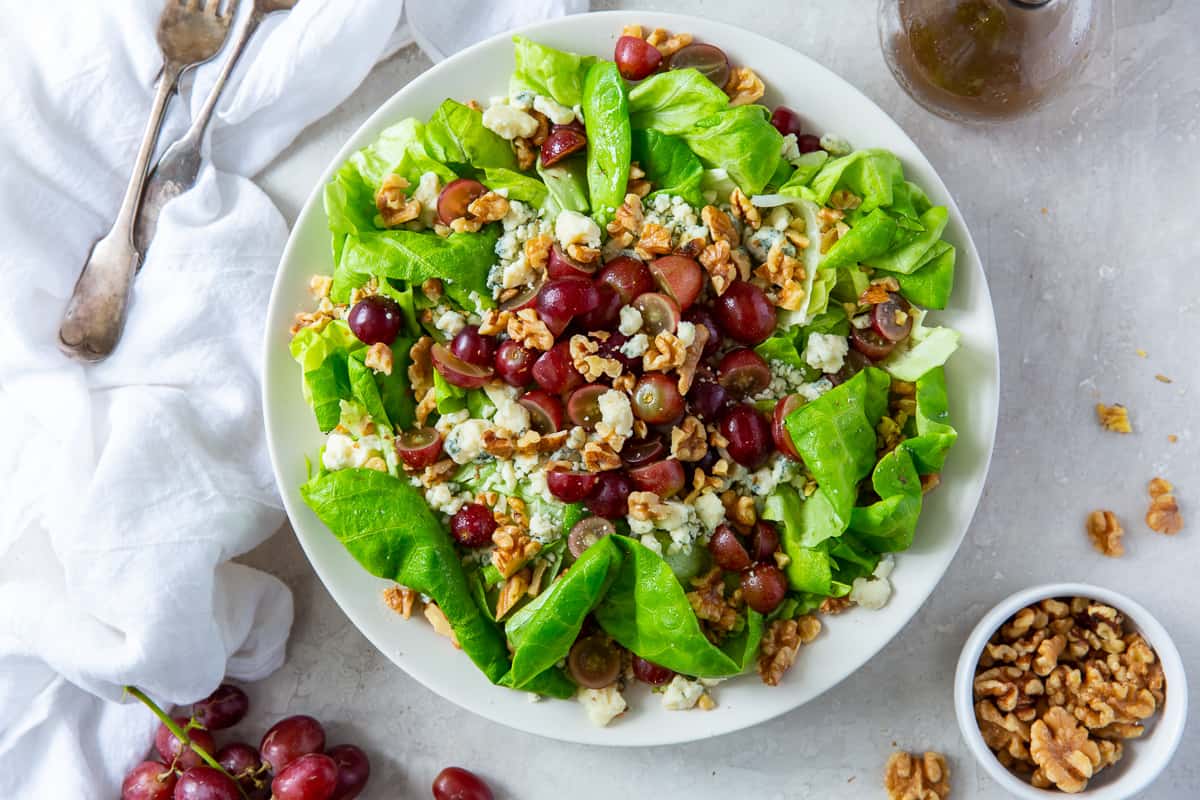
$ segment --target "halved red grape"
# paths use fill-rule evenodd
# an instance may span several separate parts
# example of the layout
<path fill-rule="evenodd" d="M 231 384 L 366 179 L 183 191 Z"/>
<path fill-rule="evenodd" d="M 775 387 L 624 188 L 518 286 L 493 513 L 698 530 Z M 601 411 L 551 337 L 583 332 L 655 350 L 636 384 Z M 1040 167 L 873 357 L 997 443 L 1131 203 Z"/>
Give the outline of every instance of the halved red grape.
<path fill-rule="evenodd" d="M 174 800 L 241 800 L 241 793 L 236 782 L 217 769 L 202 764 L 189 768 L 181 774 L 175 787 L 173 796 Z"/>
<path fill-rule="evenodd" d="M 455 219 L 466 216 L 468 212 L 468 206 L 476 199 L 487 192 L 487 188 L 480 182 L 466 178 L 460 178 L 447 184 L 440 193 L 437 202 L 437 210 L 439 219 L 442 224 L 448 225 Z"/>
<path fill-rule="evenodd" d="M 772 335 L 776 325 L 776 312 L 775 307 L 758 286 L 745 281 L 737 280 L 732 282 L 723 295 L 718 298 L 714 306 L 715 317 L 722 330 L 730 337 L 749 346 L 757 345 Z"/>
<path fill-rule="evenodd" d="M 568 655 L 567 666 L 570 676 L 580 685 L 586 688 L 600 689 L 611 685 L 619 676 L 621 668 L 621 652 L 605 634 L 593 634 L 576 640 Z"/>
<path fill-rule="evenodd" d="M 718 379 L 720 384 L 736 397 L 747 397 L 755 395 L 767 388 L 771 380 L 771 371 L 766 361 L 754 350 L 747 348 L 736 348 L 724 354 L 718 366 Z"/>
<path fill-rule="evenodd" d="M 564 409 L 562 401 L 557 397 L 541 389 L 526 392 L 518 402 L 529 411 L 532 429 L 541 434 L 548 434 L 562 429 L 564 424 Z"/>
<path fill-rule="evenodd" d="M 432 345 L 430 353 L 434 368 L 447 382 L 459 387 L 469 389 L 479 388 L 492 379 L 494 372 L 491 366 L 481 366 L 467 362 L 455 355 L 441 343 Z"/>
<path fill-rule="evenodd" d="M 482 367 L 489 367 L 493 366 L 497 345 L 496 337 L 486 336 L 480 333 L 477 325 L 467 325 L 451 340 L 450 351 L 459 358 L 469 363 Z"/>
<path fill-rule="evenodd" d="M 259 746 L 259 751 L 264 764 L 268 765 L 271 771 L 277 774 L 290 763 L 301 756 L 323 751 L 325 746 L 325 732 L 320 722 L 308 715 L 294 715 L 276 722 L 265 734 Z"/>
<path fill-rule="evenodd" d="M 826 376 L 834 386 L 840 385 L 851 378 L 863 369 L 871 365 L 871 361 L 864 355 L 856 349 L 851 349 L 846 355 L 842 367 L 836 372 Z"/>
<path fill-rule="evenodd" d="M 799 137 L 803 132 L 803 124 L 798 114 L 788 107 L 782 105 L 775 108 L 770 119 L 771 124 L 784 136 L 793 134 Z"/>
<path fill-rule="evenodd" d="M 164 762 L 182 771 L 203 763 L 201 757 L 190 747 L 178 739 L 165 724 L 160 723 L 155 733 L 155 748 Z M 202 729 L 187 729 L 189 718 L 184 716 L 171 717 L 190 740 L 210 754 L 215 751 L 215 742 L 211 733 Z"/>
<path fill-rule="evenodd" d="M 797 138 L 799 153 L 804 154 L 821 150 L 820 139 L 816 134 L 799 134 Z"/>
<path fill-rule="evenodd" d="M 332 758 L 322 753 L 309 753 L 290 762 L 287 767 L 277 773 L 271 785 L 272 797 L 276 800 L 329 800 L 337 785 L 338 767 Z"/>
<path fill-rule="evenodd" d="M 694 68 L 719 87 L 724 87 L 729 80 L 730 72 L 730 67 L 728 59 L 723 51 L 714 45 L 702 43 L 694 43 L 679 49 L 670 59 L 670 69 Z"/>
<path fill-rule="evenodd" d="M 648 268 L 642 261 L 626 256 L 618 256 L 608 261 L 597 277 L 597 281 L 608 285 L 618 293 L 625 304 L 631 303 L 639 296 L 647 292 L 652 292 L 655 286 L 653 278 Z"/>
<path fill-rule="evenodd" d="M 653 492 L 661 498 L 666 499 L 675 495 L 685 486 L 685 472 L 681 463 L 674 458 L 670 458 L 628 470 L 629 476 L 638 490 Z"/>
<path fill-rule="evenodd" d="M 852 327 L 850 331 L 850 344 L 854 349 L 873 361 L 881 360 L 890 354 L 897 344 L 885 338 L 872 328 L 859 329 Z"/>
<path fill-rule="evenodd" d="M 543 166 L 551 166 L 566 157 L 586 148 L 588 140 L 585 134 L 572 127 L 564 126 L 554 126 L 541 146 L 540 158 Z"/>
<path fill-rule="evenodd" d="M 621 452 L 621 456 L 626 466 L 631 467 L 642 466 L 660 460 L 665 456 L 667 449 L 662 439 L 657 437 L 652 438 L 632 439 L 626 442 Z"/>
<path fill-rule="evenodd" d="M 721 433 L 728 441 L 727 449 L 731 457 L 740 464 L 750 469 L 754 469 L 762 465 L 770 454 L 772 444 L 771 427 L 763 416 L 751 405 L 744 404 L 730 407 L 722 416 L 719 424 Z"/>
<path fill-rule="evenodd" d="M 227 773 L 235 779 L 244 791 L 252 793 L 258 790 L 263 784 L 259 777 L 262 767 L 262 761 L 257 749 L 248 743 L 240 742 L 234 742 L 224 746 L 214 755 L 217 761 Z"/>
<path fill-rule="evenodd" d="M 571 318 L 592 311 L 599 303 L 599 293 L 591 281 L 585 278 L 571 277 L 550 280 L 545 283 L 538 295 L 537 308 L 539 314 L 549 326 L 548 318 Z"/>
<path fill-rule="evenodd" d="M 582 375 L 575 369 L 567 341 L 561 341 L 540 356 L 532 367 L 532 376 L 539 386 L 552 393 L 561 394 L 574 388 L 583 382 Z"/>
<path fill-rule="evenodd" d="M 668 295 L 654 292 L 646 292 L 634 299 L 633 306 L 641 313 L 643 322 L 641 331 L 651 337 L 663 332 L 674 333 L 680 320 L 680 308 L 678 303 Z"/>
<path fill-rule="evenodd" d="M 486 506 L 480 503 L 466 503 L 451 518 L 450 525 L 452 534 L 459 543 L 467 547 L 481 547 L 492 543 L 492 535 L 498 527 L 491 510 Z"/>
<path fill-rule="evenodd" d="M 516 340 L 508 339 L 500 343 L 494 358 L 494 368 L 497 375 L 506 383 L 513 386 L 521 387 L 529 384 L 532 380 L 532 372 L 533 366 L 538 356 L 538 352 L 524 347 Z"/>
<path fill-rule="evenodd" d="M 390 345 L 397 337 L 403 323 L 403 314 L 398 302 L 383 295 L 370 295 L 352 306 L 347 316 L 347 322 L 351 330 L 358 339 L 366 344 L 384 343 Z"/>
<path fill-rule="evenodd" d="M 359 795 L 367 783 L 370 775 L 369 759 L 364 751 L 355 745 L 344 744 L 328 749 L 327 754 L 334 761 L 338 768 L 336 786 L 329 800 L 352 800 Z"/>
<path fill-rule="evenodd" d="M 713 354 L 721 346 L 722 333 L 710 309 L 706 307 L 693 305 L 683 314 L 683 319 L 699 326 L 704 326 L 709 332 L 702 353 L 703 358 Z"/>
<path fill-rule="evenodd" d="M 779 549 L 780 541 L 778 531 L 774 523 L 759 519 L 752 528 L 749 540 L 749 555 L 755 562 L 771 562 L 774 553 Z"/>
<path fill-rule="evenodd" d="M 432 792 L 434 800 L 494 800 L 493 794 L 486 784 L 477 776 L 468 770 L 458 767 L 446 767 L 436 777 L 432 786 Z"/>
<path fill-rule="evenodd" d="M 585 502 L 586 507 L 595 515 L 609 519 L 615 519 L 625 516 L 628 512 L 628 496 L 633 490 L 631 481 L 627 476 L 613 471 L 599 473 L 598 484 L 594 492 L 589 496 Z"/>
<path fill-rule="evenodd" d="M 770 614 L 784 601 L 787 589 L 787 582 L 782 572 L 774 564 L 757 564 L 742 573 L 740 583 L 744 599 L 749 606 L 761 614 Z"/>
<path fill-rule="evenodd" d="M 394 446 L 397 456 L 411 469 L 417 470 L 426 468 L 436 462 L 441 457 L 443 446 L 442 438 L 437 430 L 431 427 L 423 427 L 408 431 L 402 431 L 394 437 Z"/>
<path fill-rule="evenodd" d="M 898 293 L 890 292 L 887 300 L 872 307 L 871 312 L 871 320 L 873 329 L 885 339 L 892 342 L 900 342 L 910 334 L 913 326 L 913 318 L 911 312 L 911 304 Z"/>
<path fill-rule="evenodd" d="M 177 781 L 177 775 L 165 765 L 156 761 L 146 761 L 138 764 L 127 774 L 122 783 L 121 800 L 171 800 Z"/>
<path fill-rule="evenodd" d="M 231 727 L 241 720 L 246 714 L 249 708 L 249 698 L 242 689 L 231 684 L 222 684 L 206 698 L 193 704 L 192 713 L 197 722 L 209 730 L 220 730 Z"/>
<path fill-rule="evenodd" d="M 614 52 L 614 60 L 622 77 L 631 81 L 639 81 L 654 73 L 662 63 L 662 54 L 658 49 L 641 38 L 633 36 L 621 36 L 617 41 Z"/>
<path fill-rule="evenodd" d="M 690 411 L 703 420 L 710 421 L 716 420 L 730 400 L 729 391 L 709 377 L 695 379 L 687 397 L 687 404 Z"/>
<path fill-rule="evenodd" d="M 678 390 L 677 381 L 661 372 L 651 372 L 642 376 L 635 385 L 632 397 L 632 407 L 636 416 L 649 424 L 663 424 L 671 422 L 682 416 L 685 406 L 683 399 Z"/>
<path fill-rule="evenodd" d="M 612 522 L 602 517 L 595 516 L 582 519 L 574 525 L 568 535 L 568 548 L 574 558 L 579 558 L 589 548 L 603 537 L 614 534 L 616 530 Z"/>
<path fill-rule="evenodd" d="M 595 309 L 578 317 L 577 321 L 581 328 L 589 332 L 594 331 L 608 331 L 618 327 L 620 316 L 620 310 L 623 305 L 619 294 L 607 284 L 597 283 L 596 287 L 598 292 L 599 301 Z"/>
<path fill-rule="evenodd" d="M 635 677 L 639 680 L 653 686 L 664 685 L 672 680 L 675 674 L 673 671 L 641 657 L 634 655 L 632 659 L 632 669 Z"/>
<path fill-rule="evenodd" d="M 704 274 L 699 264 L 695 259 L 678 255 L 667 255 L 656 259 L 650 264 L 650 269 L 659 287 L 676 301 L 681 310 L 687 310 L 701 293 L 704 281 Z"/>
<path fill-rule="evenodd" d="M 602 384 L 588 384 L 573 391 L 567 402 L 567 416 L 574 424 L 591 431 L 601 419 L 600 397 L 611 388 Z"/>
<path fill-rule="evenodd" d="M 735 572 L 745 569 L 751 565 L 752 561 L 744 545 L 733 529 L 728 524 L 722 523 L 716 529 L 709 540 L 708 549 L 712 556 L 715 563 L 724 570 Z"/>
<path fill-rule="evenodd" d="M 788 415 L 803 404 L 802 398 L 796 394 L 789 394 L 777 401 L 773 414 L 772 427 L 772 437 L 775 443 L 775 447 L 782 453 L 794 460 L 800 461 L 800 456 L 793 443 L 790 434 L 786 431 L 785 421 Z"/>
<path fill-rule="evenodd" d="M 585 278 L 590 280 L 596 268 L 594 264 L 584 264 L 572 258 L 564 252 L 558 244 L 554 244 L 551 249 L 547 265 L 547 274 L 550 279 L 569 277 Z"/>
<path fill-rule="evenodd" d="M 543 280 L 522 290 L 516 295 L 508 300 L 501 303 L 498 307 L 500 311 L 508 311 L 515 312 L 529 308 L 535 308 L 539 293 L 545 281 Z"/>
<path fill-rule="evenodd" d="M 548 471 L 546 475 L 547 487 L 551 494 L 563 502 L 570 503 L 580 502 L 590 495 L 597 485 L 600 476 L 596 473 L 585 472 L 563 469 L 553 469 Z"/>

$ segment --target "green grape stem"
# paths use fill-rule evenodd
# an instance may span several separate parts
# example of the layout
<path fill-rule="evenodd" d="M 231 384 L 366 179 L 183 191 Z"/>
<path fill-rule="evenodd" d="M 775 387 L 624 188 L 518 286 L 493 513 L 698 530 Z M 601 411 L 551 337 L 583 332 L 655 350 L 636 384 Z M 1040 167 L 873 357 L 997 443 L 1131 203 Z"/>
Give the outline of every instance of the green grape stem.
<path fill-rule="evenodd" d="M 125 686 L 124 691 L 135 697 L 144 705 L 170 730 L 173 735 L 192 749 L 206 764 L 222 773 L 236 784 L 243 798 L 248 798 L 240 783 L 222 767 L 218 761 L 202 747 L 194 742 L 172 717 L 162 710 L 151 698 L 135 686 Z M 194 720 L 189 720 L 186 730 L 197 729 L 203 729 L 203 726 L 196 724 Z"/>

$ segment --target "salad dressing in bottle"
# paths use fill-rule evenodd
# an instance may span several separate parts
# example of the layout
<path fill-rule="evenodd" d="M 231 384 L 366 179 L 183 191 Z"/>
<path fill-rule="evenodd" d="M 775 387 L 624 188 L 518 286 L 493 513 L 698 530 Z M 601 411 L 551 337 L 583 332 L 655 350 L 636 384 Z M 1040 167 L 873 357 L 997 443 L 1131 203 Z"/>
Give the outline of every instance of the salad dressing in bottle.
<path fill-rule="evenodd" d="M 885 59 L 901 87 L 923 106 L 942 116 L 960 121 L 1005 119 L 1038 108 L 1076 73 L 1089 54 L 1095 9 L 1093 0 L 880 0 L 879 29 Z"/>

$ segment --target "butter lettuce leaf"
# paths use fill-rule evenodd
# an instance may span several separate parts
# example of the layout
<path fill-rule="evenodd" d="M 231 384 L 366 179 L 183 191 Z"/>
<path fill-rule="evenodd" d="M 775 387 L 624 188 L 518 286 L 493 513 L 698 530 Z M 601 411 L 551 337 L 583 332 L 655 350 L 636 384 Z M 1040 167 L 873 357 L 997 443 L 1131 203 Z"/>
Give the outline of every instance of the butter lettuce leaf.
<path fill-rule="evenodd" d="M 782 135 L 769 123 L 767 110 L 763 106 L 745 105 L 728 108 L 698 120 L 690 127 L 680 133 L 690 148 L 707 167 L 725 169 L 732 180 L 748 195 L 759 194 L 768 183 L 775 171 L 782 145 Z"/>
<path fill-rule="evenodd" d="M 915 422 L 916 436 L 905 440 L 902 444 L 912 455 L 914 464 L 920 474 L 939 473 L 943 468 L 947 453 L 957 440 L 957 432 L 950 424 L 944 371 L 940 366 L 929 371 L 916 381 L 916 405 Z"/>
<path fill-rule="evenodd" d="M 931 370 L 943 366 L 959 345 L 960 333 L 948 327 L 924 327 L 923 322 L 925 313 L 915 309 L 913 328 L 903 347 L 899 347 L 880 363 L 880 366 L 894 377 L 902 381 L 915 382 Z"/>
<path fill-rule="evenodd" d="M 548 189 L 542 181 L 513 170 L 502 168 L 487 168 L 481 181 L 487 188 L 497 191 L 502 191 L 509 200 L 516 200 L 540 209 L 545 203 L 548 195 Z"/>
<path fill-rule="evenodd" d="M 902 166 L 898 158 L 891 152 L 879 149 L 864 149 L 827 161 L 810 183 L 817 203 L 824 205 L 836 189 L 843 188 L 850 190 L 863 200 L 856 212 L 861 215 L 866 215 L 878 208 L 889 206 L 893 203 L 895 185 L 904 183 Z"/>
<path fill-rule="evenodd" d="M 586 56 L 559 50 L 540 44 L 522 36 L 513 36 L 515 68 L 509 82 L 509 95 L 514 96 L 523 91 L 549 97 L 561 104 L 571 107 L 582 103 L 584 81 L 588 68 L 597 60 L 592 56 Z"/>
<path fill-rule="evenodd" d="M 665 134 L 679 134 L 687 130 L 700 120 L 726 108 L 730 101 L 722 88 L 717 86 L 694 68 L 660 72 L 645 79 L 630 90 L 629 103 L 631 122 L 637 129 L 653 129 Z"/>
<path fill-rule="evenodd" d="M 480 169 L 500 167 L 515 170 L 517 166 L 516 157 L 508 141 L 483 126 L 482 113 L 452 99 L 447 99 L 438 108 L 425 126 L 423 139 L 426 152 L 430 158 L 447 165 L 464 164 Z"/>
<path fill-rule="evenodd" d="M 872 486 L 881 499 L 870 505 L 853 509 L 849 528 L 874 551 L 879 553 L 905 550 L 911 545 L 922 505 L 922 494 L 920 478 L 908 448 L 902 445 L 880 459 L 872 474 Z"/>
<path fill-rule="evenodd" d="M 954 286 L 956 251 L 954 246 L 943 240 L 935 243 L 925 255 L 925 260 L 910 274 L 894 273 L 902 295 L 914 304 L 927 309 L 941 310 L 947 307 Z"/>
<path fill-rule="evenodd" d="M 469 295 L 472 291 L 486 304 L 490 304 L 490 292 L 487 286 L 488 273 L 495 259 L 494 248 L 499 235 L 494 224 L 476 233 L 453 233 L 444 238 L 432 232 L 421 232 L 399 229 L 371 232 L 348 236 L 344 246 L 340 268 L 348 272 L 384 278 L 402 279 L 416 285 L 430 278 L 438 278 L 446 282 L 446 293 L 462 307 L 470 309 L 474 307 Z"/>
<path fill-rule="evenodd" d="M 929 209 L 921 215 L 920 220 L 923 230 L 915 236 L 881 255 L 870 258 L 870 265 L 893 273 L 910 274 L 923 265 L 929 252 L 939 241 L 948 221 L 948 212 L 945 207 L 937 206 Z"/>
<path fill-rule="evenodd" d="M 655 194 L 660 192 L 679 196 L 695 207 L 705 204 L 701 189 L 704 175 L 704 167 L 698 158 L 681 138 L 650 130 L 634 129 L 632 133 L 631 157 L 646 172 L 646 178 L 656 189 Z"/>
<path fill-rule="evenodd" d="M 549 167 L 543 165 L 539 158 L 536 163 L 536 169 L 548 191 L 545 207 L 551 218 L 556 218 L 560 211 L 569 210 L 587 214 L 591 208 L 588 195 L 586 157 L 581 155 L 562 160 Z"/>
<path fill-rule="evenodd" d="M 587 154 L 587 176 L 592 214 L 602 227 L 613 218 L 615 210 L 624 202 L 631 159 L 631 131 L 628 101 L 624 82 L 614 63 L 602 61 L 590 65 L 584 83 L 582 104 L 588 141 Z"/>

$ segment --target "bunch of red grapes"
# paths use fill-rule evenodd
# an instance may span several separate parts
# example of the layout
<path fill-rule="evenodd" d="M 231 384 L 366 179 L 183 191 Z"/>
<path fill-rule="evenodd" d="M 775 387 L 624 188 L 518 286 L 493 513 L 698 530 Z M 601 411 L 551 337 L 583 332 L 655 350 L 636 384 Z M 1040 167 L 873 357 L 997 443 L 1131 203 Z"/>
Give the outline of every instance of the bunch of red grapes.
<path fill-rule="evenodd" d="M 161 760 L 145 760 L 132 769 L 123 781 L 121 800 L 267 800 L 351 800 L 361 795 L 370 775 L 369 759 L 361 748 L 347 744 L 326 748 L 326 734 L 320 722 L 308 715 L 296 715 L 280 720 L 267 731 L 257 748 L 245 742 L 229 742 L 218 749 L 212 732 L 227 729 L 242 721 L 249 709 L 249 698 L 241 688 L 224 683 L 208 697 L 193 704 L 191 717 L 173 716 L 173 722 L 188 740 L 183 742 L 164 721 L 155 734 L 154 747 Z M 434 800 L 493 800 L 492 792 L 479 777 L 460 767 L 447 767 L 436 777 L 432 789 Z M 161 713 L 140 691 L 130 690 L 157 713 Z"/>

